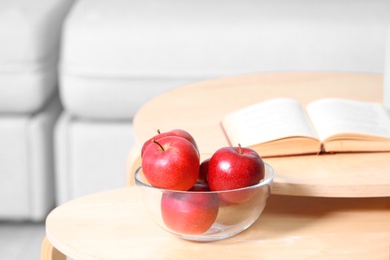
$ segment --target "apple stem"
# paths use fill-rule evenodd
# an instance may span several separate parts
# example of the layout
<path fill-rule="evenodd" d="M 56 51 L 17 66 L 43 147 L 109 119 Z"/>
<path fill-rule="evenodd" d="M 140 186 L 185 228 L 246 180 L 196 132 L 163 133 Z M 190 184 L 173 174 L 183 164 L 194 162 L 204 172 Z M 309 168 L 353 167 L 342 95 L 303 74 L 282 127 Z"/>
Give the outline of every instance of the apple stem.
<path fill-rule="evenodd" d="M 242 154 L 242 150 L 240 142 L 238 145 L 239 149 L 238 153 L 239 152 L 241 154 Z"/>
<path fill-rule="evenodd" d="M 160 134 L 161 134 L 160 129 L 157 129 L 157 133 Z"/>
<path fill-rule="evenodd" d="M 163 151 L 165 151 L 164 147 L 158 142 L 157 141 L 153 139 L 152 142 L 157 144 L 161 149 Z"/>

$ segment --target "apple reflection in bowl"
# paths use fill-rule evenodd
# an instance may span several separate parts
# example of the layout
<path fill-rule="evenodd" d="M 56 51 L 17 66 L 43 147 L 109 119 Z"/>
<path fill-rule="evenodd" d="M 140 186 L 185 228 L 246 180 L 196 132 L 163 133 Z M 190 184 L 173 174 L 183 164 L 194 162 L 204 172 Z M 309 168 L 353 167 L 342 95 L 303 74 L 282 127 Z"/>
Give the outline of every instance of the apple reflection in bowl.
<path fill-rule="evenodd" d="M 199 241 L 214 241 L 224 239 L 235 235 L 247 229 L 259 218 L 265 207 L 268 198 L 270 194 L 274 176 L 273 168 L 268 164 L 264 162 L 264 177 L 258 182 L 247 187 L 234 189 L 215 191 L 210 191 L 209 187 L 200 183 L 193 186 L 190 190 L 186 191 L 172 190 L 154 187 L 146 179 L 140 166 L 134 176 L 136 185 L 146 210 L 154 221 L 163 229 L 186 240 Z"/>

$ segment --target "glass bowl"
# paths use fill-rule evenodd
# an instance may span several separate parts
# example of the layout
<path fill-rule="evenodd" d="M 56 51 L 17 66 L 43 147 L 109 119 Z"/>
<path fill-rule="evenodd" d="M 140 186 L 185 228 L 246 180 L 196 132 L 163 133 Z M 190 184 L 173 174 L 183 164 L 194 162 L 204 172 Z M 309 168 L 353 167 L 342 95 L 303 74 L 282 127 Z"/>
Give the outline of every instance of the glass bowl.
<path fill-rule="evenodd" d="M 139 195 L 143 202 L 145 208 L 150 216 L 161 228 L 186 240 L 199 241 L 214 241 L 224 239 L 235 235 L 247 229 L 258 219 L 266 205 L 267 200 L 270 194 L 274 176 L 273 168 L 269 164 L 265 163 L 265 178 L 257 184 L 245 188 L 223 191 L 180 191 L 157 188 L 150 185 L 144 177 L 141 166 L 137 169 L 134 176 Z"/>

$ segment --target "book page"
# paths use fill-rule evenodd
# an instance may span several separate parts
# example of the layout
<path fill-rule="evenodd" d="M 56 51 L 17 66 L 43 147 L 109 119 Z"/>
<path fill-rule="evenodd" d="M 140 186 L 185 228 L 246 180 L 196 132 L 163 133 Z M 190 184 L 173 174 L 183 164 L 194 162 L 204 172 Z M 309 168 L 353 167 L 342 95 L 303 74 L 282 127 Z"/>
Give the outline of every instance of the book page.
<path fill-rule="evenodd" d="M 248 146 L 271 141 L 287 137 L 298 136 L 317 138 L 304 109 L 298 101 L 286 98 L 279 98 L 261 102 L 239 110 L 227 115 L 222 122 L 226 133 L 232 145 L 236 145 L 239 143 L 243 146 Z"/>
<path fill-rule="evenodd" d="M 315 101 L 311 103 L 307 106 L 307 111 L 322 142 L 323 141 L 337 134 L 349 134 L 362 135 L 369 135 L 390 138 L 390 118 L 387 112 L 381 104 L 351 100 L 327 98 Z"/>

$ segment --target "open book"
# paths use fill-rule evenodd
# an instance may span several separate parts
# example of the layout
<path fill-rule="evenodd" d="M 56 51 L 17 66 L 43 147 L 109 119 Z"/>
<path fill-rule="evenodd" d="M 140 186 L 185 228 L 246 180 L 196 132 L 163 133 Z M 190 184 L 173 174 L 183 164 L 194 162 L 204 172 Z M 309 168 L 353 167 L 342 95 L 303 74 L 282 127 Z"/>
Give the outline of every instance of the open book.
<path fill-rule="evenodd" d="M 263 157 L 341 152 L 369 152 L 390 151 L 390 113 L 379 103 L 374 103 L 342 99 L 329 98 L 316 100 L 304 107 L 297 100 L 286 98 L 278 98 L 257 103 L 226 115 L 221 122 L 222 126 L 231 145 L 237 146 L 238 144 L 255 149 Z"/>

